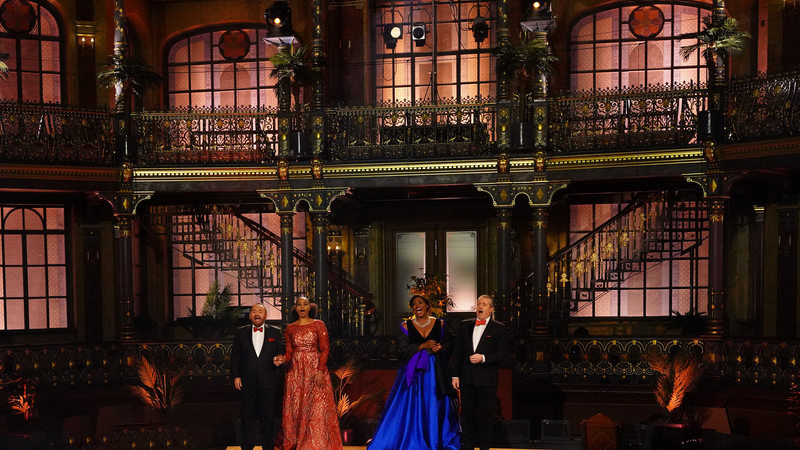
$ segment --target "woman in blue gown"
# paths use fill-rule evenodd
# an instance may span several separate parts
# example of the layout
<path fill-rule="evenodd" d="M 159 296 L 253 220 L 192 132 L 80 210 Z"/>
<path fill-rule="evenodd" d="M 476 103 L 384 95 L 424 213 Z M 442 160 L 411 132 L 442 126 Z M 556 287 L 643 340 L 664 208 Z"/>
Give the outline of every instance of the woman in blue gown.
<path fill-rule="evenodd" d="M 398 340 L 398 352 L 403 362 L 389 396 L 373 439 L 368 445 L 368 450 L 461 450 L 458 411 L 452 398 L 454 394 L 449 377 L 446 373 L 445 355 L 450 338 L 450 334 L 443 320 L 429 317 L 430 304 L 426 298 L 415 294 L 409 302 L 415 317 L 402 323 Z"/>

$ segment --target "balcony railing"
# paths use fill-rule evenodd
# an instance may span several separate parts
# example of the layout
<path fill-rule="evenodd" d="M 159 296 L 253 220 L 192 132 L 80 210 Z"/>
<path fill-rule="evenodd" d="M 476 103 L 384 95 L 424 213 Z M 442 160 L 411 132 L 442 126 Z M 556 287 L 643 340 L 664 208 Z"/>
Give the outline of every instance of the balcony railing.
<path fill-rule="evenodd" d="M 749 141 L 800 135 L 800 72 L 770 76 L 763 75 L 753 78 L 736 79 L 731 82 L 729 93 L 729 139 L 735 141 Z"/>
<path fill-rule="evenodd" d="M 661 147 L 684 147 L 697 145 L 697 114 L 706 107 L 707 93 L 706 88 L 686 83 L 673 86 L 656 86 L 629 88 L 619 90 L 597 91 L 574 94 L 570 92 L 549 101 L 550 140 L 553 151 L 561 153 L 608 151 Z"/>
<path fill-rule="evenodd" d="M 433 104 L 392 103 L 367 106 L 337 106 L 326 108 L 324 114 L 323 158 L 332 161 L 356 161 L 446 159 L 493 157 L 497 151 L 497 104 L 495 98 L 442 99 Z M 708 92 L 704 86 L 689 84 L 654 86 L 562 94 L 548 99 L 547 123 L 550 148 L 555 154 L 636 151 L 653 148 L 685 148 L 698 146 L 697 133 L 698 113 L 708 108 Z M 276 109 L 233 109 L 217 108 L 134 113 L 133 128 L 139 144 L 139 164 L 144 166 L 273 164 L 278 154 L 278 115 Z M 61 106 L 0 101 L 0 162 L 103 165 L 113 164 L 113 113 L 106 109 L 90 111 Z M 726 135 L 728 141 L 745 141 L 800 136 L 800 72 L 735 79 L 730 83 Z M 298 123 L 308 128 L 309 118 L 306 110 Z"/>
<path fill-rule="evenodd" d="M 61 105 L 0 101 L 0 162 L 21 162 L 55 164 L 104 165 L 113 163 L 113 117 L 109 109 L 84 110 Z"/>
<path fill-rule="evenodd" d="M 786 389 L 799 377 L 796 361 L 800 360 L 800 343 L 762 338 L 733 338 L 716 341 L 689 338 L 596 336 L 592 337 L 572 337 L 536 343 L 530 338 L 516 337 L 510 343 L 512 354 L 510 360 L 517 375 L 531 374 L 534 367 L 543 361 L 549 369 L 549 374 L 555 382 L 608 383 L 648 383 L 647 377 L 654 375 L 647 358 L 679 352 L 703 355 L 706 361 L 715 365 L 710 375 L 718 376 L 728 384 L 749 387 L 765 386 Z M 135 375 L 132 366 L 136 357 L 147 357 L 161 367 L 183 370 L 184 375 L 205 379 L 229 377 L 231 339 L 212 341 L 191 341 L 158 343 L 102 344 L 95 346 L 68 345 L 3 347 L 0 368 L 0 381 L 23 377 L 47 389 L 68 389 L 79 387 L 121 385 L 125 376 Z M 336 368 L 352 356 L 369 363 L 372 368 L 395 368 L 399 365 L 396 339 L 390 335 L 365 339 L 331 339 L 329 365 Z"/>

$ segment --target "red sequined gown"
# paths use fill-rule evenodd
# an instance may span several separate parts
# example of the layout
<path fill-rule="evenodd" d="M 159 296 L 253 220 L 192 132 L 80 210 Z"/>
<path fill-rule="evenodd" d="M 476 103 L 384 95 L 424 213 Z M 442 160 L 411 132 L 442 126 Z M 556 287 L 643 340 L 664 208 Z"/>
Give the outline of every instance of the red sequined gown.
<path fill-rule="evenodd" d="M 322 321 L 316 320 L 306 325 L 290 324 L 286 330 L 286 345 L 285 364 L 290 364 L 286 377 L 283 412 L 283 430 L 282 450 L 338 450 L 343 448 L 330 377 L 327 367 L 329 348 L 329 339 L 327 329 Z M 318 368 L 323 370 L 323 383 L 319 385 L 313 381 Z"/>

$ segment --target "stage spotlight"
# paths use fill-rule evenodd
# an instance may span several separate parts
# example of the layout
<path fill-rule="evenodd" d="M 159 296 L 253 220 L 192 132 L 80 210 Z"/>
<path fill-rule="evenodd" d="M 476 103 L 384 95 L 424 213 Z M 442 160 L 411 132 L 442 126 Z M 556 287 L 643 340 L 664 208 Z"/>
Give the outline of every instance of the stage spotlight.
<path fill-rule="evenodd" d="M 531 18 L 535 20 L 542 18 L 549 18 L 551 15 L 551 0 L 535 0 L 531 5 Z"/>
<path fill-rule="evenodd" d="M 412 39 L 418 47 L 424 46 L 426 41 L 426 36 L 427 32 L 425 24 L 421 22 L 418 22 L 413 24 L 411 33 Z"/>
<path fill-rule="evenodd" d="M 488 37 L 489 33 L 489 26 L 485 17 L 477 16 L 473 21 L 472 30 L 474 38 L 477 43 L 481 43 Z"/>
<path fill-rule="evenodd" d="M 388 49 L 395 49 L 397 44 L 398 39 L 402 39 L 403 34 L 401 25 L 393 24 L 384 25 L 384 30 L 383 35 L 385 44 Z"/>
<path fill-rule="evenodd" d="M 287 0 L 276 0 L 264 13 L 267 24 L 268 32 L 269 37 L 279 37 L 290 36 L 293 34 L 291 17 L 292 12 Z"/>

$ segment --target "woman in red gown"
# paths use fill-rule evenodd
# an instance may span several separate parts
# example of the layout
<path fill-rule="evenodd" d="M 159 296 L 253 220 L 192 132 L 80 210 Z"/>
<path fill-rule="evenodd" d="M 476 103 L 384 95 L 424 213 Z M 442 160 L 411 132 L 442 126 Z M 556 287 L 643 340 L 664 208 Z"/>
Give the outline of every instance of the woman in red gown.
<path fill-rule="evenodd" d="M 327 329 L 322 321 L 314 319 L 317 307 L 305 297 L 298 297 L 292 315 L 298 318 L 286 328 L 286 352 L 283 363 L 288 365 L 285 386 L 282 427 L 283 431 L 282 450 L 339 450 L 343 448 L 330 377 L 327 367 L 329 348 L 329 341 Z"/>

